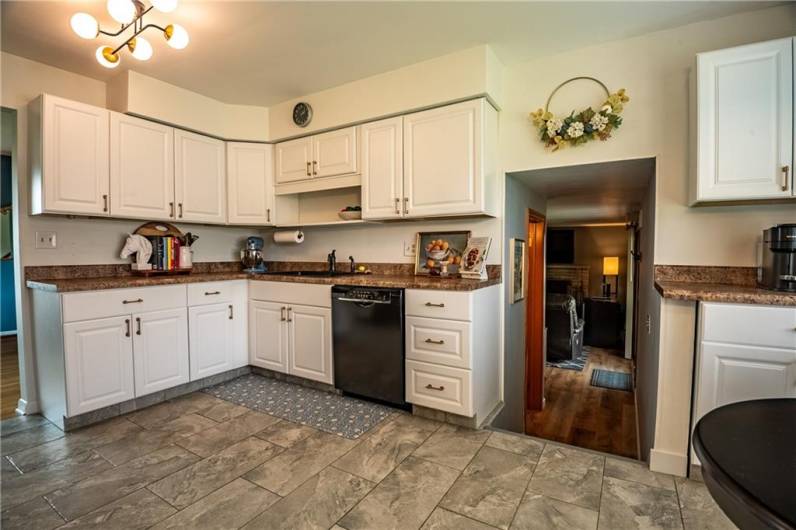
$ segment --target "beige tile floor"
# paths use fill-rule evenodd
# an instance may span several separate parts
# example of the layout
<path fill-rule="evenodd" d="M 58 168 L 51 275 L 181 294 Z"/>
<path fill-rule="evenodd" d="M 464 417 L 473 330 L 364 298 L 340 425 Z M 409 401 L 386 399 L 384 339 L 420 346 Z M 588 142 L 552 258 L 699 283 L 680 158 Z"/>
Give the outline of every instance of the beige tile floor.
<path fill-rule="evenodd" d="M 201 393 L 196 393 L 65 435 L 40 417 L 16 418 L 0 423 L 3 459 L 0 499 L 3 529 L 28 528 L 144 528 L 391 529 L 487 529 L 491 528 L 580 529 L 671 528 L 700 529 L 734 528 L 714 504 L 703 483 L 654 473 L 635 462 L 501 432 L 470 430 L 398 413 L 356 440 L 349 440 L 241 407 Z"/>

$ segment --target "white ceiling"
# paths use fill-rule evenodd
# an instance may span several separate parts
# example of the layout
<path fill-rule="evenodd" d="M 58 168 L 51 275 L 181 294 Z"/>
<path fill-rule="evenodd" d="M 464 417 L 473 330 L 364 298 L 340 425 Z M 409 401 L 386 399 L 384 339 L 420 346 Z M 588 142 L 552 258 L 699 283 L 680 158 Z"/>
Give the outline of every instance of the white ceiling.
<path fill-rule="evenodd" d="M 539 196 L 547 198 L 547 222 L 552 225 L 569 225 L 622 222 L 628 221 L 631 213 L 639 211 L 645 194 L 649 186 L 654 185 L 655 159 L 637 159 L 631 160 L 526 171 L 510 174 L 526 185 Z"/>
<path fill-rule="evenodd" d="M 146 33 L 156 52 L 152 60 L 141 64 L 127 55 L 118 70 L 107 70 L 95 63 L 94 52 L 100 43 L 113 44 L 113 40 L 85 41 L 73 34 L 68 23 L 73 12 L 86 11 L 98 19 L 105 30 L 119 27 L 106 12 L 104 0 L 73 0 L 56 2 L 40 1 L 2 1 L 2 50 L 105 81 L 126 67 L 159 79 L 229 103 L 269 105 L 477 45 L 490 44 L 504 64 L 511 64 L 550 54 L 776 4 L 772 2 L 404 2 L 247 2 L 182 0 L 176 11 L 168 15 L 153 12 L 144 20 L 159 23 L 177 22 L 187 28 L 192 40 L 187 50 L 170 50 L 153 29 Z"/>

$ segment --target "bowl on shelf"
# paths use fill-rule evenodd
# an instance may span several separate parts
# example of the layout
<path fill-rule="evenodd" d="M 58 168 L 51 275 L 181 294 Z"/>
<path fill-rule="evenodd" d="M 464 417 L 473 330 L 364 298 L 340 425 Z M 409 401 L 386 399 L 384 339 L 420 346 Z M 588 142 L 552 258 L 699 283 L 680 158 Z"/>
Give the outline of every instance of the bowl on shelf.
<path fill-rule="evenodd" d="M 348 210 L 338 212 L 338 216 L 343 220 L 348 221 L 358 220 L 362 218 L 362 211 Z"/>

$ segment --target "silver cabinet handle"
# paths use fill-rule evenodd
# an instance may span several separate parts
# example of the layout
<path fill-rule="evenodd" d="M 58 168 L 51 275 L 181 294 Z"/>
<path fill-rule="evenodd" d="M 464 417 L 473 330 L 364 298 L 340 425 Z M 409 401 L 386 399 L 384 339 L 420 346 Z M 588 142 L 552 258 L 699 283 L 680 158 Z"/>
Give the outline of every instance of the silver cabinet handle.
<path fill-rule="evenodd" d="M 179 203 L 178 204 L 179 214 L 179 218 L 183 218 L 183 203 L 181 202 Z"/>
<path fill-rule="evenodd" d="M 396 197 L 395 200 L 395 213 L 399 215 L 400 215 L 401 212 L 400 207 L 400 199 Z"/>
<path fill-rule="evenodd" d="M 435 340 L 428 338 L 425 341 L 426 343 L 433 344 L 441 345 L 445 343 L 445 341 L 443 340 Z"/>
<path fill-rule="evenodd" d="M 435 307 L 444 308 L 446 304 L 442 303 L 435 303 L 427 302 L 426 301 L 425 306 L 430 307 Z"/>
<path fill-rule="evenodd" d="M 136 334 L 140 336 L 142 334 L 141 323 L 141 319 L 140 317 L 136 317 L 136 323 L 137 327 Z"/>
<path fill-rule="evenodd" d="M 269 207 L 267 210 L 267 222 L 270 223 L 271 221 L 271 210 Z"/>
<path fill-rule="evenodd" d="M 107 212 L 108 210 L 108 196 L 107 194 L 103 194 L 102 196 L 103 200 L 103 212 Z"/>
<path fill-rule="evenodd" d="M 175 217 L 174 202 L 169 202 L 169 206 L 170 210 L 169 216 L 170 218 L 174 218 Z"/>
<path fill-rule="evenodd" d="M 788 190 L 789 182 L 789 177 L 790 167 L 787 165 L 783 165 L 785 166 L 782 166 L 781 170 L 783 174 L 783 183 L 781 188 L 783 192 Z"/>
<path fill-rule="evenodd" d="M 229 305 L 228 307 L 229 309 L 229 320 L 233 320 L 234 319 L 233 310 L 233 305 Z"/>
<path fill-rule="evenodd" d="M 427 389 L 439 391 L 444 391 L 445 387 L 441 385 L 441 386 L 438 387 L 430 384 L 427 384 L 425 388 Z"/>
<path fill-rule="evenodd" d="M 125 319 L 126 330 L 125 333 L 125 337 L 130 337 L 131 335 L 131 326 L 130 319 Z"/>
<path fill-rule="evenodd" d="M 409 214 L 408 205 L 408 197 L 405 197 L 404 200 L 404 214 Z"/>
<path fill-rule="evenodd" d="M 204 293 L 206 297 L 207 296 L 217 295 L 221 294 L 220 291 L 209 291 Z"/>
<path fill-rule="evenodd" d="M 309 162 L 306 162 L 306 174 L 307 176 L 311 176 L 311 162 L 307 161 Z"/>
<path fill-rule="evenodd" d="M 286 309 L 285 307 L 281 307 L 280 310 L 280 320 L 284 322 L 285 321 L 286 321 L 285 311 Z"/>
<path fill-rule="evenodd" d="M 312 163 L 313 169 L 312 173 L 314 174 L 312 175 L 317 175 L 317 161 L 313 161 Z"/>
<path fill-rule="evenodd" d="M 292 307 L 288 307 L 287 310 L 287 322 L 291 322 L 293 321 L 292 316 L 292 311 L 293 311 Z"/>
<path fill-rule="evenodd" d="M 126 305 L 127 304 L 140 303 L 144 302 L 143 301 L 142 297 L 137 299 L 127 300 L 123 300 L 122 303 Z"/>

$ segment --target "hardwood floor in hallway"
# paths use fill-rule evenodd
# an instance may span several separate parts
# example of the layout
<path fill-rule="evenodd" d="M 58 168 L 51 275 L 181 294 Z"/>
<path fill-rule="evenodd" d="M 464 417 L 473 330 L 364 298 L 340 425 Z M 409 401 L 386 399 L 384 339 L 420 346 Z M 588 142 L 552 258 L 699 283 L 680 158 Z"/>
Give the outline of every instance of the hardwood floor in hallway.
<path fill-rule="evenodd" d="M 20 383 L 19 374 L 17 340 L 16 335 L 11 336 L 5 336 L 0 339 L 0 419 L 6 419 L 14 416 L 17 405 L 20 395 Z"/>
<path fill-rule="evenodd" d="M 631 361 L 624 358 L 621 352 L 591 347 L 585 368 L 580 371 L 545 366 L 545 393 L 546 403 L 543 411 L 526 411 L 526 434 L 594 450 L 637 459 L 636 417 L 634 393 L 591 386 L 590 381 L 594 368 L 631 373 Z"/>

